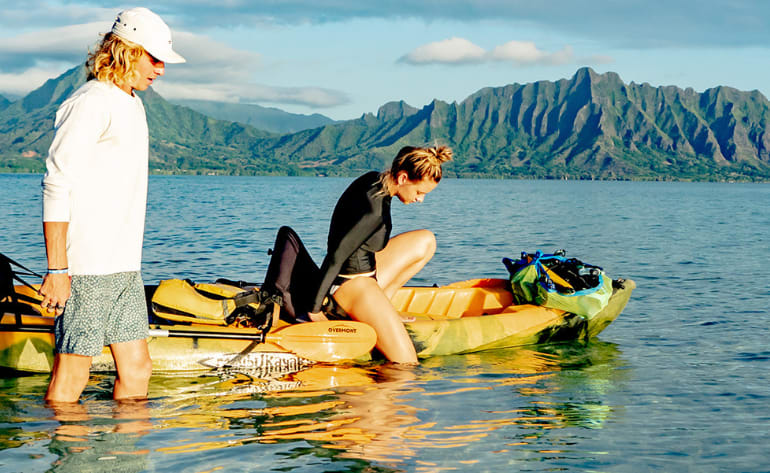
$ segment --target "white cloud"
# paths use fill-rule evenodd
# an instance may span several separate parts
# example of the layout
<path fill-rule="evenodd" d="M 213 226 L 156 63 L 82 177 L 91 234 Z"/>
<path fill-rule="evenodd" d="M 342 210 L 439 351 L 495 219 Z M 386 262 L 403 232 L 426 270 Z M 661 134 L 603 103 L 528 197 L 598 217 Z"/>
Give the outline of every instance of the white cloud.
<path fill-rule="evenodd" d="M 0 66 L 4 70 L 20 71 L 48 62 L 65 62 L 73 64 L 84 60 L 89 49 L 93 47 L 99 39 L 98 34 L 109 28 L 102 22 L 57 27 L 45 30 L 21 34 L 14 37 L 4 38 L 0 43 Z"/>
<path fill-rule="evenodd" d="M 346 94 L 333 90 L 315 87 L 276 87 L 258 84 L 252 84 L 217 82 L 171 82 L 164 79 L 152 85 L 165 99 L 187 99 L 206 100 L 233 103 L 266 103 L 300 105 L 312 108 L 321 108 L 332 107 L 346 104 L 351 101 Z"/>
<path fill-rule="evenodd" d="M 450 64 L 464 64 L 483 61 L 487 52 L 482 48 L 463 38 L 454 37 L 441 41 L 433 42 L 420 46 L 408 54 L 399 59 L 400 62 L 417 65 L 437 63 Z"/>
<path fill-rule="evenodd" d="M 249 82 L 261 65 L 261 55 L 255 52 L 236 49 L 208 37 L 187 32 L 175 32 L 173 36 L 174 42 L 174 49 L 188 60 L 183 64 L 167 66 L 167 73 L 176 80 L 198 83 L 217 82 L 229 82 L 234 83 Z"/>
<path fill-rule="evenodd" d="M 344 92 L 316 87 L 275 87 L 254 83 L 261 66 L 261 55 L 255 52 L 237 49 L 208 37 L 184 31 L 174 31 L 174 49 L 186 58 L 187 63 L 167 65 L 166 76 L 153 87 L 161 94 L 169 98 L 203 99 L 230 102 L 262 102 L 278 104 L 304 105 L 313 108 L 333 107 L 351 102 Z M 0 41 L 0 90 L 0 94 L 12 96 L 22 96 L 77 64 L 85 61 L 89 47 L 93 48 L 99 38 L 98 33 L 108 30 L 111 25 L 100 22 L 60 27 L 19 35 Z"/>
<path fill-rule="evenodd" d="M 24 71 L 11 73 L 0 73 L 0 93 L 8 98 L 24 96 L 34 88 L 37 88 L 49 79 L 56 77 L 66 71 L 68 68 L 56 68 L 34 67 Z"/>
<path fill-rule="evenodd" d="M 453 37 L 442 41 L 432 42 L 418 47 L 402 57 L 397 61 L 414 65 L 441 64 L 458 65 L 483 62 L 509 62 L 519 66 L 538 65 L 553 66 L 574 63 L 602 64 L 614 61 L 609 56 L 589 56 L 576 61 L 572 46 L 567 45 L 557 52 L 549 52 L 539 49 L 534 42 L 526 41 L 512 41 L 499 45 L 488 51 L 466 39 Z"/>
<path fill-rule="evenodd" d="M 98 2 L 91 2 L 38 0 L 28 0 L 21 2 L 14 0 L 0 0 L 0 8 L 3 12 L 0 24 L 7 26 L 18 27 L 31 24 L 44 25 L 78 24 L 102 20 L 106 23 L 111 22 L 120 8 L 119 6 L 101 7 L 92 4 Z"/>
<path fill-rule="evenodd" d="M 533 42 L 519 41 L 511 41 L 494 48 L 491 53 L 491 57 L 495 59 L 506 60 L 510 60 L 522 63 L 531 63 L 536 62 L 541 59 L 544 54 L 542 51 L 538 50 L 536 46 Z"/>
<path fill-rule="evenodd" d="M 520 65 L 557 65 L 570 63 L 574 60 L 571 46 L 566 46 L 560 51 L 553 53 L 549 53 L 538 49 L 535 43 L 527 41 L 510 41 L 496 47 L 491 51 L 490 56 L 491 60 L 511 61 Z"/>
<path fill-rule="evenodd" d="M 256 83 L 253 78 L 259 74 L 261 67 L 261 55 L 254 52 L 236 49 L 208 37 L 186 32 L 174 33 L 174 49 L 187 59 L 187 63 L 167 65 L 165 77 L 153 86 L 164 97 L 170 99 L 193 99 L 219 101 L 233 103 L 264 103 L 302 105 L 313 108 L 332 107 L 349 103 L 348 95 L 338 91 L 310 86 L 304 87 L 277 87 Z"/>

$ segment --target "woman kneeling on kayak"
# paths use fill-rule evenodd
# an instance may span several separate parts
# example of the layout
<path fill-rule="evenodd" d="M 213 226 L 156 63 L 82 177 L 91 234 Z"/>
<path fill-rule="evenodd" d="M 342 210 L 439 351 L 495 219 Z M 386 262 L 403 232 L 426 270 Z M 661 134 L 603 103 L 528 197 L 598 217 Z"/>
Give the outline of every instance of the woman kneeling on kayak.
<path fill-rule="evenodd" d="M 339 198 L 332 216 L 328 239 L 328 251 L 321 267 L 319 285 L 314 297 L 310 317 L 314 320 L 324 320 L 320 311 L 327 296 L 333 297 L 335 301 L 351 318 L 369 324 L 378 334 L 377 348 L 391 361 L 402 363 L 417 363 L 417 355 L 399 314 L 389 302 L 395 292 L 420 271 L 432 257 L 436 248 L 435 235 L 427 230 L 417 230 L 403 233 L 391 238 L 391 200 L 395 196 L 405 204 L 423 201 L 424 197 L 436 187 L 442 176 L 441 164 L 452 159 L 452 149 L 443 146 L 427 148 L 405 147 L 400 150 L 388 171 L 367 173 L 355 180 Z"/>

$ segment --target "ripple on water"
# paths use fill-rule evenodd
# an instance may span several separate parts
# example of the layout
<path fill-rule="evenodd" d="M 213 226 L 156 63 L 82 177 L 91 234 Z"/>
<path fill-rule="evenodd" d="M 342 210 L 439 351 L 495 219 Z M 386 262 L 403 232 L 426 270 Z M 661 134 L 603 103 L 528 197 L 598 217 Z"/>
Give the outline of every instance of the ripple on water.
<path fill-rule="evenodd" d="M 737 354 L 736 359 L 743 362 L 747 362 L 766 361 L 770 360 L 770 351 L 762 351 L 764 352 L 753 353 L 747 352 L 742 352 Z"/>

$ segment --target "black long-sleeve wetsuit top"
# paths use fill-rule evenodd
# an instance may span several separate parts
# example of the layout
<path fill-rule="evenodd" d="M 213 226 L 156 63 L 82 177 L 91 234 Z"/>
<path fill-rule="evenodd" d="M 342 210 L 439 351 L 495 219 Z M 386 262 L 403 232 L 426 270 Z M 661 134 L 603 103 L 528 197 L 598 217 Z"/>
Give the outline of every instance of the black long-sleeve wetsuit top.
<path fill-rule="evenodd" d="M 319 286 L 313 299 L 313 312 L 318 312 L 336 277 L 341 274 L 357 274 L 369 272 L 375 269 L 375 252 L 382 250 L 387 245 L 392 227 L 391 218 L 391 196 L 383 192 L 379 180 L 379 172 L 373 171 L 358 178 L 348 187 L 337 202 L 331 220 L 328 238 L 328 250 L 320 270 Z"/>

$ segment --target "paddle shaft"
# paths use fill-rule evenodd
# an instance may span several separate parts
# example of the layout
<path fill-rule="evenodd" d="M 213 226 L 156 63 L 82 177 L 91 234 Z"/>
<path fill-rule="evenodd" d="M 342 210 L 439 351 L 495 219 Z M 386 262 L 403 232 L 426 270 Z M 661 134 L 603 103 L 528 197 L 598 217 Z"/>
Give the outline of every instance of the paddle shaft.
<path fill-rule="evenodd" d="M 359 337 L 347 338 L 327 332 L 313 333 L 317 329 L 311 325 L 318 324 L 320 329 L 326 328 L 330 322 L 317 322 L 312 324 L 303 324 L 290 326 L 278 332 L 265 334 L 232 333 L 217 331 L 198 331 L 155 329 L 149 329 L 149 335 L 153 337 L 176 338 L 234 339 L 255 341 L 259 343 L 274 343 L 304 358 L 322 362 L 332 362 L 337 360 L 354 358 L 365 355 L 373 348 L 376 338 L 374 331 L 368 327 Z M 0 331 L 15 332 L 42 333 L 53 334 L 53 325 L 39 324 L 18 325 L 14 324 L 0 324 Z"/>
<path fill-rule="evenodd" d="M 172 337 L 189 338 L 203 338 L 255 340 L 263 343 L 265 338 L 264 334 L 245 334 L 220 332 L 181 331 L 158 329 L 149 329 L 149 335 L 153 337 L 161 337 L 168 338 Z M 0 331 L 15 332 L 48 333 L 53 333 L 54 329 L 53 325 L 39 324 L 28 324 L 24 325 L 10 324 L 0 324 Z"/>
<path fill-rule="evenodd" d="M 54 329 L 53 325 L 48 325 L 42 324 L 38 325 L 34 324 L 23 325 L 11 324 L 0 324 L 0 332 L 21 332 L 44 333 L 53 333 Z"/>
<path fill-rule="evenodd" d="M 219 332 L 197 331 L 181 331 L 161 329 L 149 329 L 149 335 L 153 337 L 175 338 L 198 338 L 221 339 L 236 339 L 257 341 L 261 343 L 265 342 L 265 336 L 263 333 L 255 334 Z"/>

